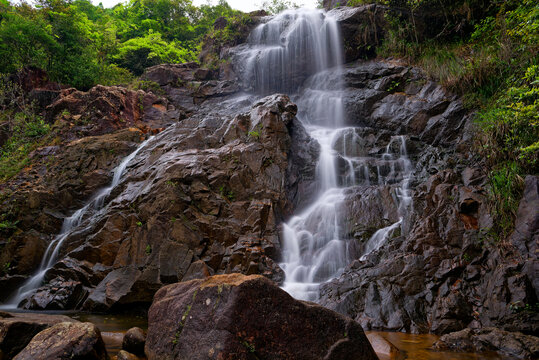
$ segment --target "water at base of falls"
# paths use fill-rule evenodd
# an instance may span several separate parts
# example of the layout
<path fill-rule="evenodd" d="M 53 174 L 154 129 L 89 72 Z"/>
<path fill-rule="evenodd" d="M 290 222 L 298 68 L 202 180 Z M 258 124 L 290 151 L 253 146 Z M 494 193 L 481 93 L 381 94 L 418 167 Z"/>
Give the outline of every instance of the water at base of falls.
<path fill-rule="evenodd" d="M 34 275 L 28 279 L 8 301 L 3 305 L 0 308 L 5 309 L 10 309 L 17 308 L 20 303 L 33 293 L 41 286 L 46 274 L 54 265 L 58 259 L 59 252 L 64 242 L 89 214 L 93 211 L 95 217 L 96 213 L 103 208 L 104 202 L 115 187 L 119 184 L 126 169 L 130 162 L 145 146 L 151 138 L 149 138 L 140 144 L 131 154 L 124 158 L 120 164 L 113 170 L 113 179 L 110 185 L 97 191 L 87 204 L 75 212 L 69 217 L 65 218 L 63 223 L 61 232 L 52 240 L 48 246 L 38 269 Z"/>
<path fill-rule="evenodd" d="M 308 132 L 320 145 L 320 154 L 316 169 L 316 179 L 317 191 L 311 204 L 283 225 L 282 262 L 279 264 L 285 273 L 284 289 L 297 299 L 317 301 L 319 285 L 338 276 L 352 260 L 349 249 L 352 239 L 346 238 L 343 219 L 347 218 L 343 204 L 346 199 L 345 191 L 347 187 L 391 184 L 400 183 L 396 196 L 399 207 L 400 221 L 376 232 L 366 245 L 363 257 L 379 248 L 403 222 L 402 218 L 411 201 L 407 190 L 412 168 L 406 154 L 405 139 L 401 137 L 393 137 L 381 158 L 368 157 L 358 151 L 362 141 L 353 128 L 345 127 L 341 65 L 343 61 L 341 38 L 336 20 L 321 11 L 301 9 L 284 12 L 271 18 L 253 30 L 249 38 L 249 45 L 239 54 L 241 62 L 245 64 L 243 71 L 243 82 L 255 92 L 264 95 L 276 92 L 289 93 L 298 106 L 298 117 Z M 337 150 L 337 142 L 347 143 L 341 151 Z M 396 153 L 393 144 L 398 141 L 402 142 Z M 375 176 L 371 180 L 371 168 L 376 168 Z M 346 162 L 344 170 L 337 164 Z"/>

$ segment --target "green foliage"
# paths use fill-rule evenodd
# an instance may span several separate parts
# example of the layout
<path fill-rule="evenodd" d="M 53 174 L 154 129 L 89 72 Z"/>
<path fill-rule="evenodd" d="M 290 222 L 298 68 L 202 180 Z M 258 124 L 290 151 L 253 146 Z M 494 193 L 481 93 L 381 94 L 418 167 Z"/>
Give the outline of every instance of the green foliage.
<path fill-rule="evenodd" d="M 4 128 L 8 130 L 9 137 L 5 143 L 0 148 L 0 182 L 3 182 L 19 172 L 22 168 L 28 164 L 28 156 L 30 152 L 37 148 L 41 140 L 50 130 L 50 126 L 44 122 L 41 116 L 36 115 L 33 104 L 29 103 L 22 89 L 18 85 L 11 82 L 4 76 L 0 76 L 0 103 L 2 106 L 0 113 L 0 123 Z"/>
<path fill-rule="evenodd" d="M 11 267 L 11 263 L 10 262 L 6 262 L 2 267 L 2 269 L 1 273 L 5 274 L 9 274 L 8 273 Z"/>
<path fill-rule="evenodd" d="M 7 220 L 3 220 L 5 221 L 0 221 L 0 232 L 9 230 L 13 230 L 16 229 L 16 226 L 18 222 L 19 221 L 13 222 Z"/>
<path fill-rule="evenodd" d="M 248 134 L 251 138 L 252 137 L 258 139 L 260 136 L 260 132 L 255 130 L 251 131 L 249 131 Z"/>
<path fill-rule="evenodd" d="M 113 56 L 113 60 L 120 66 L 129 70 L 136 75 L 141 75 L 145 68 L 163 63 L 182 63 L 196 60 L 196 55 L 193 51 L 183 48 L 177 42 L 166 42 L 160 33 L 155 33 L 151 31 L 146 36 L 130 39 L 123 43 L 119 46 L 117 54 Z"/>
<path fill-rule="evenodd" d="M 232 190 L 228 190 L 225 186 L 221 186 L 219 189 L 219 192 L 222 197 L 226 198 L 231 201 L 234 201 L 235 197 L 235 195 L 233 191 Z"/>
<path fill-rule="evenodd" d="M 276 14 L 288 9 L 297 8 L 299 8 L 301 5 L 289 0 L 266 0 L 262 2 L 261 8 L 271 14 Z"/>
<path fill-rule="evenodd" d="M 532 0 L 512 1 L 493 3 L 470 2 L 467 18 L 472 26 L 470 31 L 452 36 L 446 35 L 453 33 L 444 31 L 432 37 L 416 28 L 412 17 L 406 18 L 391 13 L 387 17 L 390 27 L 383 45 L 377 52 L 382 56 L 395 56 L 403 58 L 422 67 L 430 77 L 441 82 L 444 86 L 464 96 L 465 105 L 479 110 L 476 117 L 479 130 L 478 138 L 479 150 L 490 171 L 490 183 L 489 202 L 495 225 L 487 232 L 487 236 L 498 241 L 508 236 L 512 230 L 525 175 L 539 173 L 539 60 L 537 55 L 539 48 L 539 3 Z M 450 28 L 456 15 L 465 11 L 460 0 L 450 4 L 443 0 L 438 5 L 447 12 L 446 27 Z M 417 14 L 433 5 L 431 1 L 405 1 L 401 5 Z M 396 7 L 396 1 L 383 1 L 391 7 Z"/>
<path fill-rule="evenodd" d="M 152 253 L 152 249 L 151 245 L 148 244 L 145 249 L 145 253 L 148 255 L 150 255 Z"/>
<path fill-rule="evenodd" d="M 204 37 L 213 30 L 213 24 L 218 17 L 232 17 L 239 13 L 231 9 L 225 1 L 220 1 L 218 5 L 193 6 L 191 0 L 133 0 L 117 5 L 111 9 L 104 9 L 101 5 L 95 6 L 88 0 L 38 0 L 35 6 L 25 3 L 11 3 L 4 0 L 0 3 L 0 73 L 12 73 L 26 66 L 33 66 L 46 70 L 53 81 L 68 84 L 84 90 L 98 83 L 106 85 L 125 85 L 131 82 L 134 74 L 139 76 L 146 67 L 162 63 L 178 63 L 196 60 Z"/>

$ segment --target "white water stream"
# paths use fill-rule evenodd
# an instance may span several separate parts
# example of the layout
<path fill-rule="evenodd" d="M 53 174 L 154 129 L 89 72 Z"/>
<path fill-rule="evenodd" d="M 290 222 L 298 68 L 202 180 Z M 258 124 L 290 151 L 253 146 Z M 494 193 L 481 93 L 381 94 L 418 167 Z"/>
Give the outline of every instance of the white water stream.
<path fill-rule="evenodd" d="M 341 38 L 337 22 L 321 11 L 301 9 L 281 13 L 255 29 L 249 37 L 249 47 L 240 55 L 246 60 L 243 82 L 251 84 L 253 91 L 263 95 L 278 92 L 292 93 L 299 110 L 298 118 L 304 125 L 308 132 L 320 145 L 320 154 L 316 169 L 317 194 L 312 204 L 291 218 L 284 226 L 282 260 L 280 264 L 285 273 L 284 289 L 296 298 L 314 301 L 318 299 L 319 285 L 338 276 L 352 260 L 349 251 L 350 239 L 346 239 L 343 219 L 346 215 L 343 208 L 346 186 L 369 186 L 373 182 L 379 185 L 401 182 L 396 195 L 399 206 L 400 221 L 376 232 L 366 244 L 362 259 L 383 245 L 396 229 L 401 227 L 403 215 L 412 201 L 407 190 L 413 167 L 407 157 L 404 137 L 393 137 L 385 153 L 379 159 L 358 156 L 356 149 L 361 145 L 362 139 L 355 133 L 354 128 L 345 127 L 342 78 L 340 74 L 343 61 Z M 338 165 L 339 159 L 346 162 L 345 173 L 339 173 Z M 392 153 L 394 141 L 401 141 L 399 154 Z M 342 152 L 336 151 L 336 145 L 339 140 L 346 143 Z M 372 177 L 369 169 L 376 169 L 376 174 Z M 349 154 L 346 149 L 352 149 Z"/>
<path fill-rule="evenodd" d="M 131 161 L 144 147 L 150 139 L 150 138 L 140 144 L 131 154 L 124 158 L 120 164 L 113 170 L 113 179 L 111 183 L 108 187 L 100 189 L 90 200 L 85 206 L 74 212 L 71 216 L 64 219 L 61 232 L 52 240 L 48 246 L 38 269 L 34 275 L 28 279 L 6 303 L 0 307 L 5 309 L 16 308 L 24 300 L 32 294 L 41 286 L 46 274 L 54 265 L 57 261 L 59 252 L 64 242 L 79 226 L 85 218 L 94 211 L 94 216 L 103 208 L 106 198 L 110 195 L 112 191 L 121 181 L 126 169 Z"/>

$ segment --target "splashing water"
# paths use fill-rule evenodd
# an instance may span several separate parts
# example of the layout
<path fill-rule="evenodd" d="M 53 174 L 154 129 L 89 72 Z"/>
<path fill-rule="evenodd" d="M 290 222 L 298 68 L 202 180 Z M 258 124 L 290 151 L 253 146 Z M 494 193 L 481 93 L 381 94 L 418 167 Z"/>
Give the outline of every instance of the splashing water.
<path fill-rule="evenodd" d="M 297 103 L 299 111 L 297 116 L 311 136 L 320 144 L 320 153 L 316 169 L 317 194 L 313 203 L 283 225 L 283 250 L 281 266 L 285 273 L 284 289 L 296 298 L 314 301 L 318 298 L 319 285 L 338 276 L 352 260 L 349 248 L 350 239 L 346 239 L 343 220 L 346 216 L 343 206 L 346 186 L 370 186 L 372 181 L 381 185 L 402 181 L 402 185 L 398 190 L 399 214 L 407 208 L 411 199 L 408 193 L 408 185 L 412 169 L 406 153 L 404 137 L 393 137 L 381 159 L 358 156 L 355 152 L 345 150 L 356 147 L 363 140 L 355 132 L 355 128 L 345 127 L 346 122 L 343 101 L 343 83 L 341 66 L 343 62 L 341 38 L 336 20 L 321 11 L 301 9 L 283 13 L 258 26 L 249 36 L 249 45 L 239 54 L 245 63 L 243 81 L 249 84 L 254 92 L 265 95 L 274 92 L 285 92 L 295 94 L 291 97 Z M 402 214 L 399 222 L 378 231 L 366 244 L 364 256 L 379 248 L 402 223 Z M 401 140 L 400 154 L 396 158 L 392 153 L 393 141 Z M 346 163 L 344 174 L 340 174 L 338 167 L 339 159 Z M 336 145 L 341 139 L 344 143 L 344 151 L 336 151 Z M 376 167 L 377 179 L 371 179 L 371 167 Z"/>
<path fill-rule="evenodd" d="M 105 201 L 112 191 L 120 182 L 128 165 L 145 146 L 151 138 L 149 138 L 140 144 L 135 151 L 123 159 L 121 163 L 113 170 L 113 179 L 111 183 L 108 187 L 100 189 L 90 200 L 86 205 L 75 212 L 69 217 L 65 218 L 63 223 L 61 232 L 52 240 L 48 246 L 38 269 L 34 275 L 28 279 L 6 303 L 2 308 L 8 309 L 17 308 L 18 305 L 32 294 L 41 286 L 46 274 L 54 265 L 57 261 L 59 252 L 65 241 L 82 222 L 86 215 L 93 211 L 98 211 L 102 209 Z"/>

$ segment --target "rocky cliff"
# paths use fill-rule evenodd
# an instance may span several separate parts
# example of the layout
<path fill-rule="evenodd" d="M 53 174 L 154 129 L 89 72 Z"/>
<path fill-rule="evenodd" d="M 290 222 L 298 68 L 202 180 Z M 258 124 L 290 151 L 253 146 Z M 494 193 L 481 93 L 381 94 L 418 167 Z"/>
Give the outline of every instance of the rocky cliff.
<path fill-rule="evenodd" d="M 86 93 L 65 89 L 45 110 L 47 121 L 64 124 L 61 141 L 32 153 L 32 166 L 2 186 L 2 211 L 18 222 L 18 230 L 2 239 L 1 264 L 10 263 L 0 281 L 3 299 L 37 269 L 49 243 L 61 231 L 63 219 L 82 207 L 96 190 L 109 184 L 114 166 L 152 135 L 126 169 L 122 182 L 109 195 L 103 207 L 90 213 L 61 246 L 58 261 L 46 274 L 44 285 L 21 305 L 34 309 L 84 308 L 91 310 L 115 310 L 118 306 L 149 305 L 155 292 L 165 284 L 223 273 L 263 274 L 279 283 L 284 279 L 280 268 L 281 224 L 310 196 L 319 148 L 296 118 L 297 107 L 285 94 L 261 98 L 242 94 L 241 63 L 218 74 L 193 64 L 162 65 L 148 69 L 143 78 L 157 83 L 162 95 L 119 88 L 97 87 Z M 383 38 L 383 24 L 373 7 L 332 10 L 342 26 L 348 64 L 328 74 L 343 79 L 343 101 L 356 145 L 353 150 L 344 138 L 336 142 L 335 152 L 369 158 L 364 168 L 370 182 L 346 192 L 345 226 L 353 260 L 339 277 L 321 286 L 319 303 L 351 317 L 368 329 L 445 333 L 471 327 L 497 326 L 511 331 L 537 332 L 537 242 L 539 238 L 538 176 L 528 176 L 514 234 L 502 243 L 490 243 L 486 231 L 492 224 L 486 199 L 487 183 L 481 161 L 474 154 L 473 118 L 460 99 L 429 79 L 418 69 L 392 60 L 360 60 L 369 54 L 361 41 Z M 402 138 L 414 172 L 409 187 L 413 204 L 404 221 L 404 227 L 363 258 L 368 241 L 375 232 L 399 219 L 394 191 L 403 177 L 402 171 L 379 165 L 384 153 L 399 151 L 393 149 L 395 136 Z M 233 56 L 239 48 L 220 50 L 220 56 Z M 391 175 L 394 179 L 385 185 L 378 181 Z M 343 154 L 339 166 L 345 169 L 347 165 Z"/>

